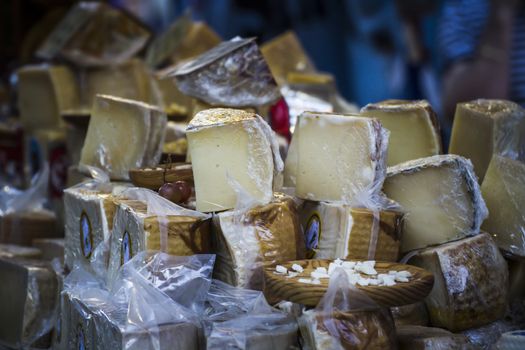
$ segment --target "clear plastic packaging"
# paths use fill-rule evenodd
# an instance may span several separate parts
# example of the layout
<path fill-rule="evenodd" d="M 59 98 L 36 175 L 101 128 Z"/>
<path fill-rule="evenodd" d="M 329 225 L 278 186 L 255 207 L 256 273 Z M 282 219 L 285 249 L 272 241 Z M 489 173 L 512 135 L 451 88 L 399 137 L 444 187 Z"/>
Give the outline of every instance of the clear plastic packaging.
<path fill-rule="evenodd" d="M 440 328 L 426 327 L 410 325 L 406 325 L 402 326 L 396 326 L 396 332 L 399 342 L 399 350 L 473 350 L 475 349 L 466 336 L 459 334 L 455 334 Z"/>

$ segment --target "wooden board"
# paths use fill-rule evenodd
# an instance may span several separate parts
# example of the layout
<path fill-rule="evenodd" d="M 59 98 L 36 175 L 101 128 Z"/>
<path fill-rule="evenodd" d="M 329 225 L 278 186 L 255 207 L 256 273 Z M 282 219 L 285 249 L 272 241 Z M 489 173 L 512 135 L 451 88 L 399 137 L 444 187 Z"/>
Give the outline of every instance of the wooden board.
<path fill-rule="evenodd" d="M 164 164 L 158 165 L 156 169 L 131 169 L 129 173 L 131 181 L 135 186 L 148 188 L 157 191 L 163 184 L 167 182 L 186 181 L 193 185 L 193 176 L 191 164 L 187 163 L 175 163 L 170 165 Z"/>
<path fill-rule="evenodd" d="M 311 307 L 315 307 L 327 290 L 329 279 L 321 279 L 321 284 L 317 285 L 297 282 L 299 278 L 310 278 L 310 273 L 318 267 L 328 267 L 333 260 L 300 260 L 279 264 L 289 269 L 295 263 L 303 266 L 304 272 L 293 278 L 288 278 L 284 275 L 275 274 L 275 266 L 265 268 L 265 294 L 268 300 L 273 303 L 283 300 L 289 301 L 305 305 Z M 356 285 L 356 287 L 364 292 L 379 305 L 386 307 L 399 306 L 411 304 L 422 300 L 429 294 L 432 289 L 434 281 L 433 274 L 418 267 L 396 263 L 384 262 L 376 262 L 375 268 L 378 273 L 387 273 L 392 270 L 401 271 L 409 271 L 412 275 L 409 282 L 399 282 L 393 286 L 362 286 Z"/>

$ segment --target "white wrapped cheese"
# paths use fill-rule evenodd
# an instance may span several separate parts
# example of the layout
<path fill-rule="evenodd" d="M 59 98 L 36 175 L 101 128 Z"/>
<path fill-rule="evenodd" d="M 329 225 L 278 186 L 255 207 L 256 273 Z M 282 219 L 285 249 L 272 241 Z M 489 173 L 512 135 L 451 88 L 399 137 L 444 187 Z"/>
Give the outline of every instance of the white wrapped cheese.
<path fill-rule="evenodd" d="M 472 234 L 478 233 L 481 224 L 488 214 L 479 186 L 470 161 L 462 157 L 454 155 L 439 155 L 431 157 L 410 161 L 389 168 L 383 189 L 386 195 L 401 205 L 405 214 L 405 223 L 401 248 L 402 252 L 451 241 Z"/>
<path fill-rule="evenodd" d="M 106 171 L 111 179 L 122 180 L 129 180 L 129 169 L 156 166 L 160 158 L 164 135 L 164 131 L 167 121 L 165 113 L 153 106 L 141 102 L 105 95 L 96 95 L 87 134 L 81 154 L 80 164 L 98 167 Z"/>
<path fill-rule="evenodd" d="M 447 328 L 452 331 L 458 331 L 481 326 L 499 319 L 504 315 L 508 301 L 508 287 L 509 283 L 507 265 L 497 246 L 489 235 L 484 233 L 440 246 L 423 250 L 410 260 L 411 263 L 434 273 L 435 279 L 433 288 L 426 300 L 432 326 Z"/>
<path fill-rule="evenodd" d="M 296 195 L 301 198 L 319 201 L 338 201 L 364 204 L 374 194 L 379 193 L 385 177 L 386 163 L 386 153 L 388 142 L 388 132 L 382 127 L 380 122 L 374 119 L 345 115 L 305 112 L 299 116 L 294 137 L 298 138 L 297 145 Z"/>
<path fill-rule="evenodd" d="M 233 109 L 215 108 L 198 112 L 190 123 L 187 129 L 188 146 L 192 164 L 195 186 L 197 210 L 204 212 L 220 211 L 235 208 L 237 196 L 230 182 L 235 181 L 247 192 L 249 196 L 263 203 L 268 203 L 271 199 L 275 180 L 281 179 L 279 175 L 283 168 L 282 162 L 274 135 L 267 123 L 254 113 Z"/>

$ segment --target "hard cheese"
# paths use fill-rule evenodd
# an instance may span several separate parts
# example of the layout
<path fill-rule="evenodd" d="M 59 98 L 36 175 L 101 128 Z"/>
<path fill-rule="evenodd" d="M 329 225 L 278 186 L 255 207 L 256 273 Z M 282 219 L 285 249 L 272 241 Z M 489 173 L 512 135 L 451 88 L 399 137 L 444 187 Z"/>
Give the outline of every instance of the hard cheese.
<path fill-rule="evenodd" d="M 306 201 L 302 206 L 300 216 L 308 251 L 308 256 L 320 259 L 333 259 L 337 258 L 346 259 L 374 260 L 385 261 L 398 261 L 402 231 L 402 213 L 394 211 L 373 211 L 361 208 L 355 208 L 345 205 L 333 203 Z"/>
<path fill-rule="evenodd" d="M 278 152 L 278 145 L 270 128 L 262 118 L 255 114 L 241 110 L 217 108 L 200 111 L 192 120 L 187 129 L 188 146 L 192 164 L 195 184 L 197 210 L 204 212 L 220 211 L 234 208 L 237 200 L 236 194 L 232 185 L 232 181 L 236 182 L 252 197 L 263 202 L 271 201 L 274 179 L 274 173 L 281 173 L 283 166 L 282 161 Z"/>
<path fill-rule="evenodd" d="M 164 129 L 167 122 L 166 115 L 156 107 L 136 101 L 105 95 L 97 95 L 95 102 L 81 156 L 80 164 L 98 167 L 108 172 L 111 178 L 125 180 L 129 179 L 128 171 L 132 168 L 156 166 L 159 160 L 164 136 Z"/>
<path fill-rule="evenodd" d="M 396 327 L 396 332 L 399 343 L 399 350 L 437 350 L 441 349 L 456 350 L 464 350 L 471 349 L 468 339 L 465 335 L 459 334 L 455 334 L 440 328 L 416 326 L 411 325 L 409 326 L 404 326 Z"/>
<path fill-rule="evenodd" d="M 487 209 L 480 190 L 471 162 L 462 157 L 454 155 L 439 155 L 406 162 L 389 168 L 383 189 L 386 195 L 401 205 L 405 214 L 405 223 L 401 248 L 402 252 L 442 243 L 461 238 L 469 234 L 478 233 L 482 222 L 487 216 Z"/>
<path fill-rule="evenodd" d="M 436 115 L 432 108 L 427 101 L 386 100 L 381 102 L 366 105 L 361 111 L 361 115 L 373 118 L 380 120 L 383 127 L 390 131 L 388 154 L 388 166 L 395 165 L 406 161 L 436 155 L 442 152 L 441 141 L 439 133 L 439 127 Z"/>
<path fill-rule="evenodd" d="M 434 286 L 426 301 L 432 326 L 447 328 L 452 331 L 458 331 L 481 326 L 501 318 L 505 312 L 508 300 L 508 275 L 507 264 L 489 234 L 483 233 L 478 235 L 436 247 L 424 250 L 410 260 L 410 263 L 421 267 L 434 273 L 435 279 Z"/>
<path fill-rule="evenodd" d="M 299 116 L 296 130 L 297 146 L 296 194 L 299 198 L 321 201 L 366 202 L 375 193 L 379 192 L 385 176 L 388 133 L 378 120 L 347 115 L 329 114 L 305 112 Z"/>
<path fill-rule="evenodd" d="M 480 181 L 482 181 L 492 156 L 494 153 L 514 156 L 525 160 L 525 110 L 513 102 L 501 100 L 488 100 L 481 99 L 458 104 L 456 110 L 449 149 L 450 153 L 461 155 L 471 160 Z"/>
<path fill-rule="evenodd" d="M 501 249 L 516 256 L 525 257 L 525 163 L 507 158 L 494 154 L 487 171 L 482 186 L 482 192 L 488 207 L 490 215 L 483 223 L 482 229 L 492 234 L 496 242 Z"/>

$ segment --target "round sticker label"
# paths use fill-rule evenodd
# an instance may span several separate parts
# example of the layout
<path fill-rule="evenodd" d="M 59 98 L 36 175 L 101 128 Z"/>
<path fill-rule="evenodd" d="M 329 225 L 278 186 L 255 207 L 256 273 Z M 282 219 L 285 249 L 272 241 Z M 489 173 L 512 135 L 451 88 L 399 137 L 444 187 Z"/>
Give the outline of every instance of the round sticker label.
<path fill-rule="evenodd" d="M 84 257 L 88 259 L 90 258 L 92 253 L 93 247 L 93 242 L 92 229 L 91 224 L 89 218 L 83 210 L 80 217 L 80 240 L 81 250 Z"/>
<path fill-rule="evenodd" d="M 85 344 L 85 337 L 84 332 L 81 325 L 79 325 L 77 334 L 77 338 L 78 350 L 84 350 L 86 349 Z"/>
<path fill-rule="evenodd" d="M 318 248 L 320 236 L 321 236 L 321 223 L 319 215 L 316 212 L 309 217 L 304 233 L 305 237 L 307 252 L 307 257 L 310 259 L 315 257 L 317 248 Z"/>
<path fill-rule="evenodd" d="M 129 261 L 133 256 L 131 238 L 128 232 L 126 230 L 123 235 L 121 247 L 121 265 L 122 265 Z"/>

